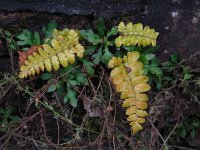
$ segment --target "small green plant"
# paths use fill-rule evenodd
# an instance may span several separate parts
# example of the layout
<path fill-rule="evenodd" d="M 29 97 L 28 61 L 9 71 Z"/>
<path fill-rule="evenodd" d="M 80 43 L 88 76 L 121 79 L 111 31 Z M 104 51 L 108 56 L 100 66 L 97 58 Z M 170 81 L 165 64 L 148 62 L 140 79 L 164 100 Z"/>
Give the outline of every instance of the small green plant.
<path fill-rule="evenodd" d="M 143 67 L 144 73 L 144 74 L 148 76 L 150 80 L 149 81 L 152 85 L 153 81 L 156 85 L 157 89 L 160 89 L 162 85 L 161 85 L 163 74 L 163 70 L 161 68 L 160 62 L 158 58 L 153 52 L 157 50 L 158 50 L 159 46 L 155 47 L 151 47 L 151 46 L 145 49 L 141 50 L 141 58 L 140 58 L 143 64 L 144 64 L 144 69 Z"/>
<path fill-rule="evenodd" d="M 76 107 L 77 105 L 77 98 L 78 100 L 77 94 L 78 96 L 77 91 L 79 86 L 83 86 L 88 85 L 87 73 L 85 73 L 81 70 L 81 66 L 79 66 L 75 63 L 76 64 L 70 65 L 66 68 L 61 69 L 58 74 L 59 74 L 59 81 L 56 83 L 50 85 L 48 89 L 48 92 L 56 92 L 58 96 L 64 97 L 63 98 L 63 102 L 65 103 L 69 102 L 73 107 Z M 51 82 L 53 75 L 52 73 L 44 73 L 41 75 L 41 79 L 45 80 L 49 80 Z"/>
<path fill-rule="evenodd" d="M 20 49 L 24 51 L 28 51 L 30 47 L 31 46 L 36 45 L 38 46 L 45 43 L 49 43 L 50 42 L 50 38 L 52 38 L 52 36 L 53 30 L 57 28 L 57 22 L 54 20 L 53 20 L 49 22 L 48 25 L 43 27 L 42 30 L 42 31 L 44 35 L 41 36 L 38 32 L 32 32 L 26 29 L 25 29 L 20 33 L 17 35 L 16 36 L 17 41 L 16 43 L 20 48 Z M 44 37 L 43 41 L 42 39 L 41 41 L 41 37 Z"/>
<path fill-rule="evenodd" d="M 33 33 L 26 29 L 24 29 L 21 33 L 16 36 L 17 40 L 18 38 L 17 45 L 19 46 L 23 46 L 22 50 L 24 51 L 28 51 L 30 46 L 35 45 L 39 45 L 41 44 L 41 40 L 40 36 L 38 32 L 35 32 Z"/>
<path fill-rule="evenodd" d="M 52 38 L 52 34 L 54 29 L 57 29 L 58 26 L 56 20 L 53 20 L 49 22 L 47 26 L 44 26 L 42 29 L 43 34 L 44 32 L 44 37 L 47 38 Z"/>
<path fill-rule="evenodd" d="M 9 108 L 4 108 L 0 107 L 0 119 L 1 117 L 0 122 L 0 132 L 6 132 L 8 130 L 12 123 L 15 123 L 19 121 L 20 119 L 20 117 L 18 116 L 12 116 L 11 113 L 11 109 Z"/>
<path fill-rule="evenodd" d="M 117 35 L 118 32 L 117 27 L 114 27 L 110 29 L 112 30 L 107 30 L 105 23 L 103 18 L 100 18 L 97 23 L 97 27 L 95 31 L 94 31 L 91 29 L 84 30 L 80 30 L 80 34 L 82 38 L 86 40 L 88 43 L 88 45 L 86 49 L 85 55 L 91 55 L 92 60 L 93 58 L 93 63 L 97 65 L 100 63 L 105 63 L 103 64 L 107 65 L 109 60 L 110 60 L 113 55 L 113 54 L 111 51 L 111 45 L 113 48 L 114 44 L 114 40 L 111 37 L 115 35 Z"/>
<path fill-rule="evenodd" d="M 14 35 L 13 35 L 8 31 L 1 28 L 0 29 L 0 37 L 4 38 L 6 41 L 7 45 L 9 49 L 17 50 L 17 45 L 14 39 Z"/>

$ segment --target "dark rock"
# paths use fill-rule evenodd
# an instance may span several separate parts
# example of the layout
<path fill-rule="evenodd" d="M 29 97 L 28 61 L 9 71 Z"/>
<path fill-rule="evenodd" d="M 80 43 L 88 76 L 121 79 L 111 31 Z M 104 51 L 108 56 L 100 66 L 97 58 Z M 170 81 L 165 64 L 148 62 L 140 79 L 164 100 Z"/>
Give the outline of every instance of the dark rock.
<path fill-rule="evenodd" d="M 99 0 L 1 0 L 0 3 L 0 9 L 4 10 L 13 11 L 24 10 L 28 10 L 40 12 L 45 12 L 60 13 L 74 15 L 72 14 L 85 15 L 92 15 L 90 14 L 107 17 L 122 15 L 125 15 L 135 13 L 137 13 L 144 9 L 150 2 L 152 0 Z"/>

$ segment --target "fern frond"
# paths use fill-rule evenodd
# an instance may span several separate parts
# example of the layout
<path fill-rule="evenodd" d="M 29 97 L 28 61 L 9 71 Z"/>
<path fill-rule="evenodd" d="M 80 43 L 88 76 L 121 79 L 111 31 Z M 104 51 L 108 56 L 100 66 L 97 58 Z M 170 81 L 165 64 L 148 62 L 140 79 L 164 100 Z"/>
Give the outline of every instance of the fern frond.
<path fill-rule="evenodd" d="M 45 44 L 44 44 L 40 47 L 39 47 L 37 51 L 28 56 L 23 65 L 21 65 L 20 69 L 19 78 L 25 78 L 28 76 L 33 76 L 37 73 L 38 74 L 42 71 L 46 70 L 50 72 L 53 70 L 58 70 L 62 64 L 63 67 L 67 67 L 69 63 L 70 64 L 74 63 L 76 54 L 79 57 L 83 57 L 84 48 L 79 42 L 79 37 L 78 32 L 72 29 L 73 30 L 65 29 L 60 31 L 55 29 L 53 32 L 53 38 L 51 41 L 51 45 Z"/>
<path fill-rule="evenodd" d="M 117 38 L 115 39 L 115 43 L 117 47 L 124 46 L 136 45 L 141 46 L 139 45 L 146 47 L 144 46 L 150 45 L 155 46 L 156 44 L 156 39 L 159 34 L 157 31 L 156 33 L 154 29 L 150 29 L 149 26 L 145 26 L 143 29 L 143 25 L 140 23 L 135 24 L 129 23 L 126 26 L 122 21 L 118 26 L 118 31 L 119 31 L 121 35 Z"/>
<path fill-rule="evenodd" d="M 139 52 L 128 52 L 127 56 L 124 56 L 122 60 L 121 58 L 114 57 L 109 61 L 108 66 L 110 68 L 114 68 L 111 72 L 110 77 L 117 91 L 121 93 L 121 98 L 124 99 L 122 106 L 122 107 L 127 108 L 126 113 L 128 116 L 127 120 L 130 122 L 130 125 L 134 134 L 143 129 L 141 125 L 141 124 L 145 122 L 145 118 L 148 114 L 146 110 L 148 106 L 147 102 L 148 100 L 148 96 L 143 92 L 146 92 L 150 90 L 150 86 L 147 84 L 148 78 L 147 76 L 143 75 L 143 64 L 138 60 L 140 56 Z"/>

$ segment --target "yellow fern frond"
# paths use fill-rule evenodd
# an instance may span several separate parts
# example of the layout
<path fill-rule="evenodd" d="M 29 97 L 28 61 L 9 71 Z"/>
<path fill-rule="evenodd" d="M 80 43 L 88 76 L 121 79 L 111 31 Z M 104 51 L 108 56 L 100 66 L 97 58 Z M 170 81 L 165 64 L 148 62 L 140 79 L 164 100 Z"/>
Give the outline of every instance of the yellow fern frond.
<path fill-rule="evenodd" d="M 123 59 L 115 57 L 114 57 L 110 60 L 108 64 L 109 68 L 114 68 L 111 72 L 110 77 L 117 91 L 121 93 L 121 98 L 124 99 L 122 106 L 122 107 L 127 108 L 126 113 L 128 116 L 127 120 L 130 122 L 130 125 L 134 134 L 143 129 L 141 125 L 141 124 L 145 122 L 145 118 L 148 114 L 146 110 L 148 106 L 147 102 L 148 100 L 148 96 L 143 92 L 146 92 L 150 90 L 150 86 L 147 84 L 148 78 L 147 76 L 143 75 L 143 64 L 138 60 L 140 56 L 139 52 L 128 52 L 127 56 L 124 56 Z M 120 28 L 124 28 L 123 23 L 120 27 Z"/>
<path fill-rule="evenodd" d="M 147 26 L 146 25 L 143 29 L 143 25 L 140 23 L 135 24 L 129 23 L 126 26 L 122 21 L 118 26 L 118 31 L 119 31 L 121 35 L 117 38 L 115 39 L 115 43 L 117 47 L 124 46 L 136 45 L 140 46 L 141 45 L 145 47 L 145 46 L 150 45 L 155 46 L 156 44 L 156 39 L 159 34 L 157 31 L 156 33 L 154 29 L 151 29 Z"/>
<path fill-rule="evenodd" d="M 62 64 L 63 67 L 67 67 L 69 63 L 70 64 L 74 63 L 76 54 L 79 57 L 83 57 L 84 47 L 79 43 L 79 39 L 78 32 L 72 29 L 73 30 L 65 29 L 60 31 L 55 29 L 53 32 L 53 38 L 51 41 L 51 45 L 45 44 L 38 48 L 38 51 L 33 53 L 33 54 L 28 56 L 24 63 L 20 68 L 19 78 L 25 78 L 29 76 L 33 76 L 37 73 L 38 74 L 42 71 L 46 70 L 50 72 L 53 70 L 58 70 Z"/>

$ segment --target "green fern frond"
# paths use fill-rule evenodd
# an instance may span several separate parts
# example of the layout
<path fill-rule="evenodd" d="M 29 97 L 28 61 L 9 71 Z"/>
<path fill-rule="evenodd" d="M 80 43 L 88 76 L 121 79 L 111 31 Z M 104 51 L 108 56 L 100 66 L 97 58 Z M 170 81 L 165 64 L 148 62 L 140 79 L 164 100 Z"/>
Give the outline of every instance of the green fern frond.
<path fill-rule="evenodd" d="M 53 70 L 58 70 L 61 64 L 63 67 L 67 67 L 69 63 L 70 64 L 74 63 L 75 59 L 75 54 L 79 57 L 83 57 L 84 48 L 79 42 L 79 37 L 78 32 L 72 29 L 71 30 L 67 29 L 61 30 L 61 31 L 54 29 L 53 34 L 53 38 L 51 41 L 51 45 L 45 44 L 43 44 L 41 48 L 38 48 L 38 51 L 29 56 L 28 57 L 24 62 L 24 64 L 20 68 L 19 78 L 25 78 L 29 76 L 33 76 L 37 73 L 38 74 L 42 71 L 46 70 L 50 72 Z"/>

